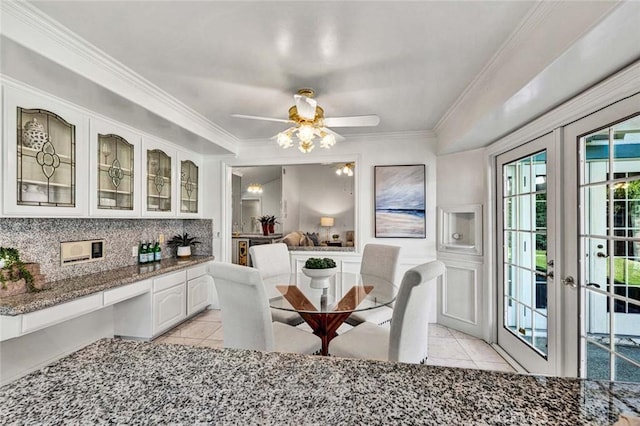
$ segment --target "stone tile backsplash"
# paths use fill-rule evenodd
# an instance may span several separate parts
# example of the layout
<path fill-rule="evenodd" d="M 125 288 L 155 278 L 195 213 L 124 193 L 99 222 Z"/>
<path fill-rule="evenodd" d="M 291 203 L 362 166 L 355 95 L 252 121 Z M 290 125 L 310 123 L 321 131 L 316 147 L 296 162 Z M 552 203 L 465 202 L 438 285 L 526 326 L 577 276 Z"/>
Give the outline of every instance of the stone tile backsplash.
<path fill-rule="evenodd" d="M 193 255 L 212 255 L 213 234 L 211 219 L 80 219 L 58 218 L 1 218 L 0 223 L 0 246 L 17 248 L 20 252 L 22 261 L 39 263 L 47 281 L 51 281 L 103 271 L 137 263 L 137 259 L 132 256 L 132 247 L 138 245 L 139 240 L 156 240 L 161 233 L 165 235 L 165 241 L 174 235 L 186 232 L 191 236 L 197 236 L 202 243 L 196 246 Z M 60 261 L 60 242 L 85 240 L 105 239 L 104 258 L 99 261 L 61 266 Z M 165 242 L 162 246 L 162 257 L 170 257 L 175 255 Z"/>

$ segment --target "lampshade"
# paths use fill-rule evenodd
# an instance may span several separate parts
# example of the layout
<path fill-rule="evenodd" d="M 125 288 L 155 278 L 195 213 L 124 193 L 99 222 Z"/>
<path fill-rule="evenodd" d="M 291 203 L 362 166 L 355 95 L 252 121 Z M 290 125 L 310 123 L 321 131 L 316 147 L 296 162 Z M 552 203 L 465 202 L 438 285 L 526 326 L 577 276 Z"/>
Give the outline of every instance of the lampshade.
<path fill-rule="evenodd" d="M 334 225 L 334 218 L 332 217 L 321 217 L 320 222 L 320 226 L 325 227 L 333 227 Z"/>

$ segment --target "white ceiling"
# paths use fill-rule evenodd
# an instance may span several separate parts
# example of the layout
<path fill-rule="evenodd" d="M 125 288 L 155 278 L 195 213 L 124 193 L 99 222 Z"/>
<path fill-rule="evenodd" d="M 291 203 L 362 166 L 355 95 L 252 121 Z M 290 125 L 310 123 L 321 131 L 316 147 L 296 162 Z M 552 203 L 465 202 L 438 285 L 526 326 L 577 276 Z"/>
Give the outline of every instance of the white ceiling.
<path fill-rule="evenodd" d="M 470 87 L 482 93 L 484 111 L 475 113 L 474 122 L 498 110 L 608 14 L 616 2 L 568 2 L 558 6 L 525 1 L 375 2 L 330 2 L 308 1 L 289 2 L 143 1 L 36 1 L 31 3 L 43 12 L 180 101 L 240 141 L 269 138 L 288 125 L 281 123 L 253 121 L 230 117 L 232 113 L 286 118 L 295 90 L 304 87 L 314 88 L 327 117 L 376 114 L 382 119 L 377 128 L 339 128 L 339 134 L 348 135 L 443 130 L 443 134 L 454 127 L 446 120 L 478 100 L 469 98 Z M 479 88 L 480 77 L 500 64 L 519 63 L 529 68 L 523 73 L 513 66 L 503 80 Z M 526 45 L 517 37 L 535 32 L 553 34 L 554 40 L 526 39 L 537 49 L 529 52 L 512 52 L 507 48 L 516 42 Z M 516 118 L 499 128 L 519 126 L 532 117 L 523 117 L 519 110 Z M 570 91 L 583 90 L 597 77 L 589 76 Z M 554 106 L 543 102 L 534 115 Z M 484 144 L 498 135 L 483 136 Z M 557 29 L 559 20 L 565 20 L 562 30 Z M 473 123 L 466 123 L 467 130 L 473 128 Z M 74 64 L 63 64 L 72 70 Z M 575 16 L 571 22 L 565 16 Z"/>

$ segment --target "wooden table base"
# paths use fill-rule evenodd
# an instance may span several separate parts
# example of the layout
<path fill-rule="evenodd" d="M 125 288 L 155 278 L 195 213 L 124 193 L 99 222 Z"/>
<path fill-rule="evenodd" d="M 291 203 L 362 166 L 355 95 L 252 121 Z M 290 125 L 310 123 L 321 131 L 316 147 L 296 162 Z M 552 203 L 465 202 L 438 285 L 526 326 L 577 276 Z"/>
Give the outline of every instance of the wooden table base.
<path fill-rule="evenodd" d="M 336 331 L 346 320 L 350 316 L 352 312 L 373 288 L 373 286 L 355 286 L 351 288 L 333 309 L 339 312 L 317 312 L 316 308 L 296 286 L 276 286 L 286 299 L 312 329 L 314 334 L 321 338 L 322 344 L 321 355 L 328 356 L 328 352 L 329 342 L 337 335 Z"/>

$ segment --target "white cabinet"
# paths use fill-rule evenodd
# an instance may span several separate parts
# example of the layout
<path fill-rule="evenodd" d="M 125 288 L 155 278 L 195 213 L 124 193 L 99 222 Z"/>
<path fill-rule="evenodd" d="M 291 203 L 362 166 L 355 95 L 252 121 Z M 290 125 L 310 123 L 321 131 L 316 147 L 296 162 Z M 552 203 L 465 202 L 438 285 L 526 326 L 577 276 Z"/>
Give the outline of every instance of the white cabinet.
<path fill-rule="evenodd" d="M 3 214 L 7 215 L 56 217 L 63 216 L 86 216 L 88 201 L 88 147 L 86 143 L 88 139 L 88 118 L 76 109 L 51 97 L 43 95 L 31 90 L 5 85 L 4 89 L 2 126 L 3 154 L 3 162 L 2 166 L 4 186 Z"/>
<path fill-rule="evenodd" d="M 143 192 L 143 208 L 142 212 L 143 216 L 162 217 L 167 217 L 176 216 L 176 197 L 177 193 L 176 188 L 176 151 L 172 146 L 150 138 L 144 138 L 143 145 L 144 168 L 143 170 L 144 182 L 142 186 Z"/>
<path fill-rule="evenodd" d="M 186 288 L 185 283 L 154 294 L 153 297 L 153 335 L 157 335 L 163 331 L 182 321 L 186 316 Z"/>
<path fill-rule="evenodd" d="M 186 318 L 186 271 L 180 271 L 158 277 L 154 279 L 153 286 L 152 309 L 153 324 L 152 325 L 153 335 L 156 335 L 178 323 Z"/>
<path fill-rule="evenodd" d="M 113 122 L 99 119 L 91 119 L 90 126 L 90 212 L 92 216 L 101 217 L 136 217 L 140 215 L 141 195 L 141 136 Z"/>
<path fill-rule="evenodd" d="M 187 284 L 187 316 L 190 316 L 207 307 L 210 303 L 211 297 L 211 293 L 213 289 L 213 278 L 208 275 L 204 275 L 197 278 L 189 280 Z"/>

